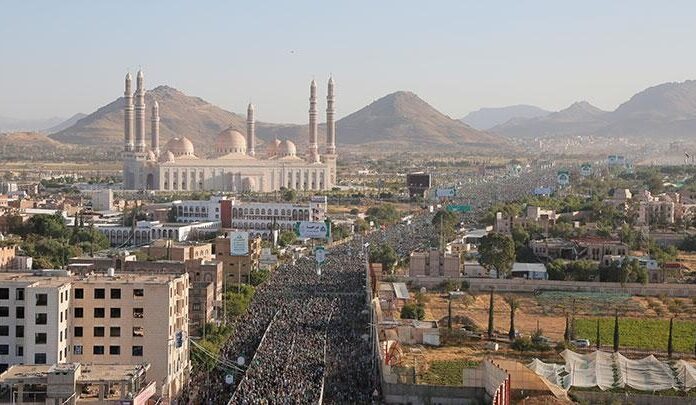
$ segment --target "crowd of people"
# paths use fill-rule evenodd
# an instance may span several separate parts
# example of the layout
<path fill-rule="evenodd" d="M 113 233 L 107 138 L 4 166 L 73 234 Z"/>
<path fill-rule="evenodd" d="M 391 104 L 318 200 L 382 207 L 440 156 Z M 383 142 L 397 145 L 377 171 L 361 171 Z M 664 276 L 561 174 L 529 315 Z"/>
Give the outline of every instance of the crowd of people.
<path fill-rule="evenodd" d="M 234 322 L 232 336 L 220 352 L 219 366 L 212 370 L 195 370 L 182 400 L 188 403 L 215 404 L 272 404 L 317 403 L 320 399 L 327 403 L 370 403 L 375 391 L 373 356 L 370 344 L 368 299 L 366 289 L 366 258 L 369 247 L 387 243 L 403 258 L 414 250 L 427 246 L 433 239 L 432 214 L 416 216 L 409 224 L 399 224 L 359 237 L 330 249 L 327 259 L 319 269 L 313 258 L 305 257 L 279 267 L 264 284 L 258 287 L 248 311 Z M 475 203 L 475 208 L 483 208 L 497 201 L 519 198 L 550 177 L 547 171 L 522 178 L 508 179 L 500 178 L 491 183 L 473 182 L 461 187 L 458 197 Z M 243 361 L 234 370 L 229 367 L 241 357 Z M 229 373 L 236 375 L 233 383 L 224 380 Z"/>

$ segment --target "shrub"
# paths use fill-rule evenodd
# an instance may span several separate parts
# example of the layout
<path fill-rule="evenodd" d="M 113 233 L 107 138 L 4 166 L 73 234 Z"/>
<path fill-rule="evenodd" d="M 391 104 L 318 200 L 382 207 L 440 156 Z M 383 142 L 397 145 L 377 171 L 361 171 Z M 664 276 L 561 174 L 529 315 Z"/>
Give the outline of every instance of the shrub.
<path fill-rule="evenodd" d="M 522 337 L 513 341 L 511 345 L 512 349 L 517 350 L 523 352 L 532 350 L 533 346 L 533 345 L 531 341 L 528 337 Z"/>

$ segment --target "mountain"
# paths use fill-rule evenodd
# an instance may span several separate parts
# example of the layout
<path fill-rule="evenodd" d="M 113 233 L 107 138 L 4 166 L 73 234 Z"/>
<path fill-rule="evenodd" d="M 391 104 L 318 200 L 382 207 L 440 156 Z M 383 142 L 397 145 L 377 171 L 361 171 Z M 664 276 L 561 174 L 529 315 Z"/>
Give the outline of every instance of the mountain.
<path fill-rule="evenodd" d="M 56 117 L 37 119 L 21 119 L 6 117 L 0 117 L 0 132 L 9 132 L 28 131 L 30 132 L 41 131 L 45 129 L 59 124 L 65 120 L 64 118 Z"/>
<path fill-rule="evenodd" d="M 606 117 L 609 113 L 598 108 L 585 101 L 575 103 L 563 110 L 549 114 L 545 116 L 525 119 L 521 118 L 515 118 L 503 124 L 498 125 L 492 128 L 490 132 L 512 137 L 533 137 L 559 135 L 559 136 L 578 135 L 587 135 L 592 134 L 607 125 Z"/>
<path fill-rule="evenodd" d="M 356 112 L 337 121 L 337 144 L 362 144 L 369 143 L 446 146 L 463 144 L 474 145 L 493 145 L 502 142 L 498 136 L 476 130 L 461 122 L 447 117 L 410 92 L 397 92 L 384 97 Z M 233 125 L 245 134 L 246 117 L 219 108 L 197 97 L 189 96 L 171 87 L 160 86 L 146 93 L 146 105 L 151 106 L 156 99 L 160 106 L 160 127 L 161 145 L 173 136 L 187 136 L 199 150 L 208 151 L 217 133 Z M 92 145 L 121 145 L 123 141 L 123 99 L 119 98 L 94 112 L 78 120 L 71 126 L 49 136 L 55 140 L 66 143 Z M 259 149 L 264 142 L 275 138 L 294 140 L 300 151 L 307 143 L 308 125 L 257 122 L 256 128 Z M 325 140 L 325 124 L 319 126 L 320 144 Z M 149 109 L 146 114 L 146 140 L 149 144 Z"/>
<path fill-rule="evenodd" d="M 156 100 L 160 106 L 160 130 L 161 144 L 165 144 L 170 138 L 178 136 L 186 136 L 197 146 L 204 147 L 209 146 L 217 134 L 232 125 L 243 131 L 246 126 L 245 117 L 224 110 L 207 102 L 200 98 L 188 96 L 176 89 L 166 86 L 160 86 L 146 92 L 145 101 L 148 108 L 146 112 L 146 141 L 149 145 L 151 107 Z M 89 145 L 121 145 L 123 141 L 123 98 L 121 97 L 81 119 L 69 127 L 50 135 L 53 139 L 66 143 Z"/>
<path fill-rule="evenodd" d="M 64 121 L 54 126 L 47 128 L 42 131 L 43 132 L 50 134 L 61 131 L 65 129 L 74 125 L 78 121 L 83 118 L 87 116 L 87 114 L 82 113 L 78 113 Z"/>
<path fill-rule="evenodd" d="M 564 110 L 543 117 L 527 119 L 514 119 L 492 128 L 491 132 L 511 137 L 527 137 L 565 135 L 595 135 L 615 137 L 673 138 L 678 137 L 693 138 L 696 133 L 696 79 L 683 82 L 670 82 L 648 88 L 636 94 L 613 111 L 605 112 L 585 102 L 576 103 Z"/>
<path fill-rule="evenodd" d="M 495 135 L 474 129 L 459 120 L 455 120 L 439 112 L 412 92 L 399 91 L 383 97 L 363 108 L 337 121 L 337 142 L 345 144 L 373 144 L 423 146 L 448 146 L 455 145 L 488 146 L 499 144 L 503 141 Z"/>
<path fill-rule="evenodd" d="M 552 113 L 536 106 L 520 104 L 511 106 L 488 108 L 482 108 L 476 111 L 471 112 L 461 119 L 461 121 L 476 129 L 487 130 L 496 126 L 504 123 L 512 119 L 520 118 L 524 119 L 542 117 Z"/>

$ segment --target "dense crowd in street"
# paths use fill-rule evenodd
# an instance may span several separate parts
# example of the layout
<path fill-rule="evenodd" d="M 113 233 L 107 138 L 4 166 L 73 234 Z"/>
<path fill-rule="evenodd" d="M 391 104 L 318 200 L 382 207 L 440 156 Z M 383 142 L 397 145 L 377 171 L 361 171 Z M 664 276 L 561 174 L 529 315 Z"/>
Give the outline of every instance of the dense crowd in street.
<path fill-rule="evenodd" d="M 432 214 L 415 216 L 410 224 L 397 224 L 332 248 L 319 272 L 314 258 L 306 257 L 279 267 L 263 285 L 259 286 L 248 311 L 234 322 L 232 336 L 222 349 L 219 364 L 235 364 L 241 355 L 245 362 L 235 373 L 235 382 L 226 385 L 225 375 L 231 372 L 229 367 L 218 366 L 212 373 L 201 369 L 193 374 L 183 402 L 209 404 L 272 404 L 317 403 L 321 397 L 325 403 L 369 403 L 374 391 L 373 364 L 369 336 L 369 314 L 366 295 L 365 255 L 368 247 L 386 243 L 393 247 L 399 257 L 405 257 L 415 250 L 429 245 L 435 236 L 431 222 Z M 458 199 L 473 202 L 478 210 L 499 201 L 517 199 L 550 179 L 550 171 L 507 179 L 501 178 L 489 183 L 479 181 L 468 183 L 459 189 Z"/>

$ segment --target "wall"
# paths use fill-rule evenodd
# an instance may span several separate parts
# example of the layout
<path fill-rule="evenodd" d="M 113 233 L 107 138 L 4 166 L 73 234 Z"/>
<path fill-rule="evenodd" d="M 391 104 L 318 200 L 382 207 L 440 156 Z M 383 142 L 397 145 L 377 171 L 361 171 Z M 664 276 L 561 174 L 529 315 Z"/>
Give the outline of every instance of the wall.
<path fill-rule="evenodd" d="M 663 396 L 644 394 L 631 394 L 603 392 L 585 392 L 573 391 L 571 395 L 581 401 L 594 404 L 599 403 L 629 403 L 635 405 L 681 405 L 696 404 L 696 398 L 690 397 L 667 396 Z"/>

